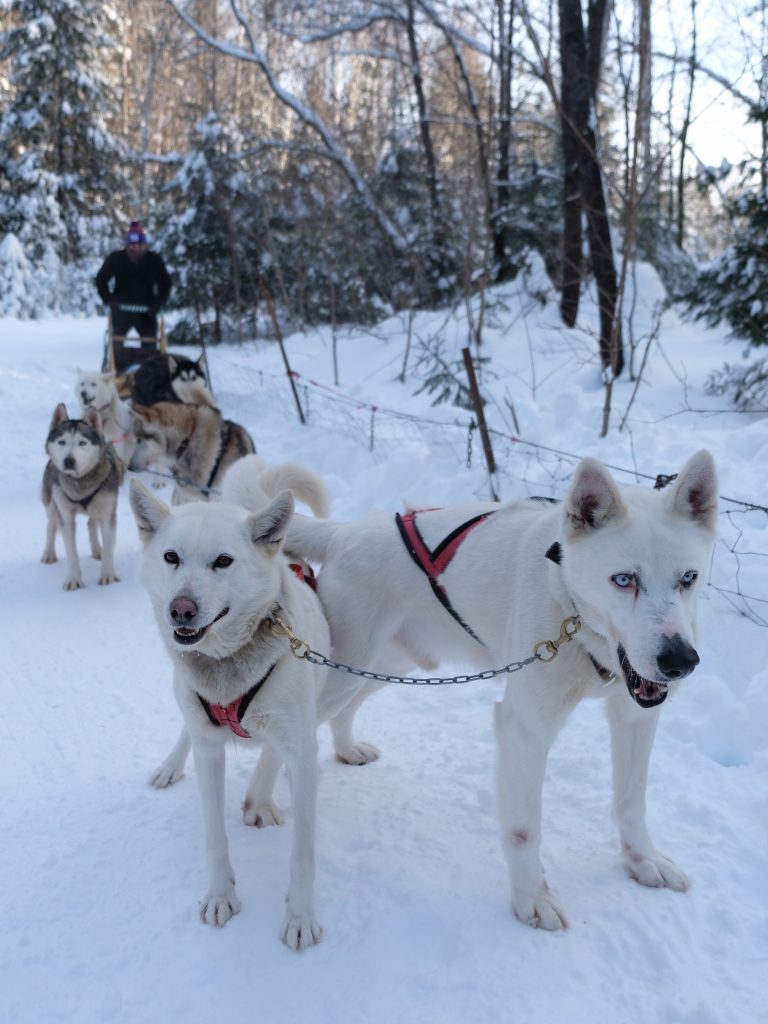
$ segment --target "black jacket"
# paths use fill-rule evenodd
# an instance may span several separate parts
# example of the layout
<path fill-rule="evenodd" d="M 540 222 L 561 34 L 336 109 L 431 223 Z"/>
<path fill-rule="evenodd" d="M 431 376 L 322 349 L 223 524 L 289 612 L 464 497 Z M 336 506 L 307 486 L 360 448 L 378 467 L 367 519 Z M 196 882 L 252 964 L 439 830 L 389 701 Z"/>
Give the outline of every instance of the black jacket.
<path fill-rule="evenodd" d="M 96 286 L 101 299 L 107 306 L 115 302 L 128 305 L 144 305 L 149 307 L 151 312 L 156 313 L 166 302 L 170 291 L 171 280 L 163 260 L 158 253 L 147 251 L 141 260 L 135 264 L 129 259 L 126 249 L 113 251 L 105 260 L 95 279 Z M 112 279 L 115 283 L 110 291 Z"/>

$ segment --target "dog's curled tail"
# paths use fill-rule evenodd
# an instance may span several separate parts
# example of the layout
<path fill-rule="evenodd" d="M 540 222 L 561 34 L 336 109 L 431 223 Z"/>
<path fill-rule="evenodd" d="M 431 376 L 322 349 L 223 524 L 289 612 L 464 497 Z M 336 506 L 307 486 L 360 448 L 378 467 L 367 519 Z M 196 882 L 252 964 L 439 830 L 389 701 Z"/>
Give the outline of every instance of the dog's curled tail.
<path fill-rule="evenodd" d="M 228 469 L 222 484 L 222 499 L 241 505 L 250 511 L 258 511 L 270 500 L 289 488 L 297 500 L 307 505 L 316 517 L 327 518 L 330 511 L 330 497 L 327 487 L 320 477 L 306 467 L 296 463 L 286 463 L 270 466 L 257 454 L 241 457 Z"/>
<path fill-rule="evenodd" d="M 325 561 L 332 541 L 340 528 L 344 524 L 326 519 L 317 519 L 299 514 L 295 514 L 292 519 L 286 535 L 285 546 L 286 553 L 293 557 L 312 562 L 321 563 Z"/>

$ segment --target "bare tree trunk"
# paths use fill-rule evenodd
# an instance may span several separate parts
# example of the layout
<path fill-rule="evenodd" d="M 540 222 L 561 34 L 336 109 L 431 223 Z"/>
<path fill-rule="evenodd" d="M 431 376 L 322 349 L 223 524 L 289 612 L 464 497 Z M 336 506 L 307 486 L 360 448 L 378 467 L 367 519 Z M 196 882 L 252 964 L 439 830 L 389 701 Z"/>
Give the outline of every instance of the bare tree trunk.
<path fill-rule="evenodd" d="M 583 267 L 582 212 L 586 217 L 592 267 L 597 286 L 600 317 L 600 335 L 599 344 L 601 364 L 615 375 L 621 374 L 624 362 L 620 328 L 616 320 L 617 284 L 609 221 L 597 148 L 595 102 L 608 8 L 608 0 L 590 0 L 588 19 L 589 50 L 584 29 L 580 0 L 559 0 L 562 78 L 561 99 L 561 123 L 564 164 L 564 211 L 563 274 L 561 308 L 564 322 L 571 327 L 576 320 Z"/>
<path fill-rule="evenodd" d="M 497 148 L 496 194 L 495 213 L 492 222 L 493 251 L 497 280 L 503 280 L 509 277 L 511 272 L 507 242 L 507 227 L 511 192 L 512 92 L 512 43 L 515 0 L 496 0 L 496 16 L 498 29 L 499 97 L 498 108 L 499 130 Z"/>
<path fill-rule="evenodd" d="M 638 240 L 647 252 L 652 244 L 649 209 L 654 171 L 651 144 L 652 92 L 651 1 L 651 0 L 638 0 L 638 49 L 639 57 L 638 80 L 638 98 L 636 120 L 638 147 L 638 170 L 637 181 L 639 197 L 638 225 Z"/>
<path fill-rule="evenodd" d="M 441 276 L 448 271 L 446 226 L 442 208 L 440 181 L 432 138 L 428 109 L 425 94 L 415 23 L 414 4 L 413 0 L 407 0 L 407 17 L 406 28 L 411 66 L 410 67 L 419 118 L 420 132 L 427 173 L 427 183 L 430 201 L 431 217 L 431 231 L 433 254 Z"/>
<path fill-rule="evenodd" d="M 677 202 L 675 239 L 679 248 L 683 250 L 685 241 L 685 171 L 684 167 L 687 150 L 687 138 L 691 122 L 697 58 L 697 27 L 696 14 L 697 0 L 690 0 L 691 14 L 691 51 L 689 63 L 688 91 L 685 115 L 680 133 L 678 172 L 676 186 Z"/>

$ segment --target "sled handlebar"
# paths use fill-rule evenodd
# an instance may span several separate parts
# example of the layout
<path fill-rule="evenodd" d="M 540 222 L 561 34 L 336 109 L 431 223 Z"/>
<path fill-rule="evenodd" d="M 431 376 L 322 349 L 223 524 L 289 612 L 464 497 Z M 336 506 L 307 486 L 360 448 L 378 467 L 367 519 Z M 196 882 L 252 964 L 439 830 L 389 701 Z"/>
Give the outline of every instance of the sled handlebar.
<path fill-rule="evenodd" d="M 146 305 L 130 304 L 115 303 L 114 306 L 121 311 L 132 313 L 150 313 L 150 307 Z"/>

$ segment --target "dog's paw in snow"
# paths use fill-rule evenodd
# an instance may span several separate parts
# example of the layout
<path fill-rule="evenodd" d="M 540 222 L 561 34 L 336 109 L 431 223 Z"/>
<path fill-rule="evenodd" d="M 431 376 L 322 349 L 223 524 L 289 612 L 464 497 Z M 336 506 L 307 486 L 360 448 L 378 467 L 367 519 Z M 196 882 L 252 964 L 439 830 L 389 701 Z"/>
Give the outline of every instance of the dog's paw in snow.
<path fill-rule="evenodd" d="M 684 892 L 690 888 L 690 882 L 686 875 L 671 860 L 654 850 L 645 855 L 632 848 L 627 844 L 623 845 L 623 857 L 625 868 L 630 877 L 644 885 L 656 888 L 669 888 L 675 891 Z"/>
<path fill-rule="evenodd" d="M 356 741 L 352 744 L 336 750 L 336 759 L 342 763 L 353 765 L 364 765 L 376 761 L 380 756 L 380 751 L 375 745 L 360 741 Z"/>
<path fill-rule="evenodd" d="M 176 783 L 183 777 L 184 771 L 184 765 L 180 766 L 173 764 L 162 763 L 150 776 L 148 782 L 153 788 L 160 789 L 168 787 Z"/>
<path fill-rule="evenodd" d="M 199 911 L 201 922 L 221 927 L 235 915 L 240 912 L 241 906 L 233 886 L 222 894 L 214 894 L 208 893 L 200 903 Z"/>
<path fill-rule="evenodd" d="M 545 885 L 533 898 L 516 897 L 513 901 L 513 910 L 516 916 L 520 921 L 533 927 L 551 931 L 565 930 L 570 926 L 564 911 Z"/>
<path fill-rule="evenodd" d="M 312 912 L 303 914 L 286 911 L 282 932 L 282 940 L 291 950 L 300 951 L 318 943 L 321 941 L 323 930 Z"/>
<path fill-rule="evenodd" d="M 243 807 L 243 819 L 246 825 L 262 828 L 284 825 L 284 818 L 282 813 L 276 805 L 269 799 L 262 802 L 253 802 L 246 798 Z"/>
<path fill-rule="evenodd" d="M 99 585 L 109 585 L 113 583 L 119 582 L 119 578 L 116 574 L 112 573 L 105 573 L 100 576 L 99 581 Z"/>
<path fill-rule="evenodd" d="M 55 551 L 46 548 L 41 557 L 41 564 L 52 564 L 57 562 L 57 557 Z"/>
<path fill-rule="evenodd" d="M 81 577 L 67 580 L 63 585 L 63 589 L 66 591 L 72 591 L 86 587 Z"/>

